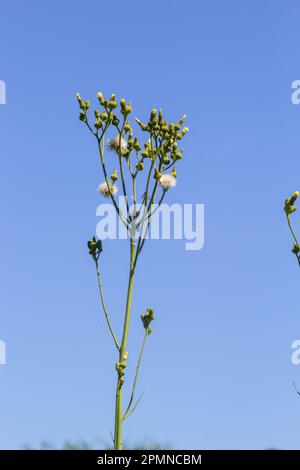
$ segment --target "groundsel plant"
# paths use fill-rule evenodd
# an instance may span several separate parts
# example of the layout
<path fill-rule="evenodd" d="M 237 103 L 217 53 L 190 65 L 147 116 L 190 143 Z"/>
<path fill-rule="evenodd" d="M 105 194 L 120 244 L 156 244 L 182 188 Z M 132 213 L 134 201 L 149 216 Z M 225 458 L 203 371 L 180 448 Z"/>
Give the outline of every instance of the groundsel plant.
<path fill-rule="evenodd" d="M 295 205 L 296 200 L 299 196 L 299 192 L 297 191 L 293 193 L 291 197 L 286 198 L 284 208 L 284 210 L 286 214 L 288 226 L 291 232 L 294 241 L 292 250 L 291 250 L 295 255 L 297 259 L 299 265 L 300 267 L 300 246 L 294 230 L 291 223 L 291 216 L 297 209 Z"/>
<path fill-rule="evenodd" d="M 157 113 L 156 109 L 152 109 L 148 122 L 144 123 L 136 118 L 135 122 L 139 135 L 145 138 L 143 145 L 133 131 L 129 117 L 132 112 L 132 105 L 123 99 L 118 103 L 114 94 L 106 100 L 100 91 L 97 95 L 100 109 L 95 109 L 93 122 L 90 122 L 90 101 L 85 101 L 77 94 L 80 111 L 80 119 L 86 126 L 96 140 L 102 173 L 104 179 L 99 185 L 98 190 L 101 195 L 110 199 L 121 221 L 128 232 L 130 241 L 129 274 L 122 337 L 118 339 L 111 322 L 104 298 L 100 265 L 100 256 L 102 252 L 102 241 L 93 237 L 88 243 L 89 252 L 95 264 L 101 302 L 107 325 L 117 352 L 118 358 L 116 365 L 117 377 L 115 400 L 114 446 L 116 450 L 122 449 L 122 430 L 123 424 L 137 406 L 141 398 L 135 401 L 136 385 L 146 341 L 151 333 L 150 325 L 155 317 L 153 309 L 148 307 L 141 317 L 144 334 L 128 405 L 123 408 L 123 392 L 128 355 L 127 346 L 131 315 L 133 291 L 136 267 L 144 246 L 152 215 L 162 203 L 167 192 L 176 186 L 176 172 L 175 163 L 182 158 L 183 150 L 178 148 L 178 144 L 189 130 L 183 126 L 185 115 L 176 123 L 168 123 L 164 118 L 161 110 Z M 119 190 L 125 203 L 126 209 L 118 203 L 116 195 Z M 109 140 L 107 134 L 112 134 Z"/>

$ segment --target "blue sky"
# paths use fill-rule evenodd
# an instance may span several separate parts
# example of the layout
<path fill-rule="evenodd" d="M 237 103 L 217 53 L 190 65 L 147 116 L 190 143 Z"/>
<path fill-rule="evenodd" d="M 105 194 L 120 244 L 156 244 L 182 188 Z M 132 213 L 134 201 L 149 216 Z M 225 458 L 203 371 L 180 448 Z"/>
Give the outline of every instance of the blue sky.
<path fill-rule="evenodd" d="M 1 203 L 0 337 L 7 345 L 7 366 L 0 366 L 0 448 L 18 448 L 25 443 L 36 447 L 43 438 L 58 446 L 66 439 L 84 439 L 96 445 L 109 441 L 113 422 L 114 369 L 115 357 L 100 311 L 94 268 L 87 253 L 86 242 L 95 231 L 100 177 L 95 143 L 79 121 L 75 92 L 93 100 L 98 90 L 132 100 L 135 114 L 145 120 L 151 107 L 162 107 L 171 121 L 186 113 L 190 132 L 184 143 L 185 157 L 178 166 L 178 184 L 168 201 L 205 204 L 205 245 L 203 251 L 187 252 L 182 241 L 152 241 L 146 245 L 137 276 L 132 326 L 129 342 L 129 364 L 133 370 L 142 332 L 139 315 L 150 304 L 158 313 L 144 358 L 138 391 L 146 391 L 141 405 L 129 419 L 124 430 L 125 438 L 133 443 L 146 437 L 177 448 L 240 449 L 276 447 L 299 449 L 300 399 L 292 388 L 293 379 L 300 385 L 300 366 L 291 365 L 291 341 L 300 338 L 299 269 L 290 251 L 291 241 L 282 210 L 284 198 L 299 187 L 299 141 L 300 107 L 291 103 L 291 82 L 299 78 L 299 5 L 298 1 L 274 2 L 205 1 L 173 2 L 92 2 L 1 2 L 1 41 L 0 79 L 7 83 L 7 105 L 0 105 Z M 127 242 L 105 242 L 103 257 L 104 283 L 114 325 L 123 314 L 127 267 Z"/>

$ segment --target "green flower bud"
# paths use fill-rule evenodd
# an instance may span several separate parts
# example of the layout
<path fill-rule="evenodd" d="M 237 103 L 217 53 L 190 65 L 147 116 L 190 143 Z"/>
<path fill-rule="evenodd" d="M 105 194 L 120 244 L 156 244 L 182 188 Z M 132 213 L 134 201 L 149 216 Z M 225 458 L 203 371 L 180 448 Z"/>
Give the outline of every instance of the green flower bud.
<path fill-rule="evenodd" d="M 144 163 L 141 161 L 136 164 L 136 168 L 138 171 L 142 171 L 144 168 Z"/>
<path fill-rule="evenodd" d="M 148 158 L 150 156 L 149 149 L 146 148 L 142 153 L 142 155 L 144 158 Z"/>
<path fill-rule="evenodd" d="M 98 92 L 97 95 L 97 97 L 99 101 L 102 106 L 104 105 L 104 101 L 105 101 L 103 96 L 101 92 Z"/>
<path fill-rule="evenodd" d="M 84 111 L 80 111 L 79 118 L 81 121 L 86 122 L 87 120 L 86 113 Z"/>
<path fill-rule="evenodd" d="M 111 180 L 113 181 L 114 184 L 118 179 L 118 174 L 116 169 L 115 169 L 112 174 L 111 176 Z"/>
<path fill-rule="evenodd" d="M 150 121 L 153 121 L 156 117 L 156 115 L 157 111 L 154 107 L 151 112 L 150 119 Z"/>
<path fill-rule="evenodd" d="M 105 111 L 107 110 L 104 110 L 101 115 L 101 119 L 105 121 L 107 120 L 108 116 L 107 112 Z"/>
<path fill-rule="evenodd" d="M 158 121 L 160 125 L 161 125 L 163 121 L 162 109 L 159 110 L 159 114 Z"/>
<path fill-rule="evenodd" d="M 131 151 L 128 147 L 127 150 L 122 153 L 122 155 L 124 158 L 128 158 L 130 154 L 130 150 Z"/>
<path fill-rule="evenodd" d="M 112 123 L 113 125 L 117 127 L 119 125 L 120 121 L 115 114 L 114 116 L 113 114 Z"/>
<path fill-rule="evenodd" d="M 125 117 L 132 112 L 132 104 L 130 103 L 127 105 L 125 100 L 123 99 L 120 100 L 121 114 Z"/>
<path fill-rule="evenodd" d="M 154 178 L 157 180 L 159 180 L 161 178 L 162 174 L 156 169 L 155 170 Z"/>
<path fill-rule="evenodd" d="M 132 105 L 130 102 L 125 108 L 124 115 L 127 115 L 131 113 L 132 111 Z"/>
<path fill-rule="evenodd" d="M 171 156 L 174 162 L 175 161 L 179 160 L 181 159 L 183 154 L 183 150 L 179 151 L 181 152 L 176 152 L 175 154 L 171 154 Z"/>
<path fill-rule="evenodd" d="M 162 162 L 164 165 L 168 165 L 170 164 L 170 160 L 167 154 L 162 157 Z"/>
<path fill-rule="evenodd" d="M 294 204 L 296 200 L 299 196 L 299 192 L 297 191 L 293 193 L 293 194 L 290 198 L 286 198 L 285 200 L 285 204 L 284 209 L 287 215 L 289 215 L 296 211 L 297 209 L 295 205 Z"/>
<path fill-rule="evenodd" d="M 79 105 L 82 110 L 83 110 L 87 109 L 85 108 L 85 104 L 82 99 L 79 93 L 76 94 L 76 95 Z"/>
<path fill-rule="evenodd" d="M 99 119 L 101 114 L 99 110 L 97 109 L 95 109 L 94 112 L 95 118 L 98 119 Z"/>
<path fill-rule="evenodd" d="M 126 107 L 126 102 L 124 98 L 123 97 L 120 101 L 120 106 L 122 111 L 124 112 Z"/>
<path fill-rule="evenodd" d="M 299 196 L 299 192 L 297 191 L 295 192 L 294 192 L 290 199 L 290 203 L 291 205 L 294 204 L 294 203 Z"/>
<path fill-rule="evenodd" d="M 96 240 L 96 238 L 94 236 L 92 239 L 88 241 L 87 246 L 88 244 L 89 253 L 93 258 L 96 262 L 97 261 L 102 251 L 103 251 L 102 244 L 101 240 Z"/>
<path fill-rule="evenodd" d="M 181 127 L 183 123 L 186 118 L 186 117 L 185 113 L 180 119 L 178 123 L 180 127 Z"/>
<path fill-rule="evenodd" d="M 174 123 L 170 123 L 169 126 L 169 133 L 172 134 L 175 132 L 175 125 Z"/>
<path fill-rule="evenodd" d="M 142 131 L 146 131 L 147 129 L 147 125 L 141 122 L 139 119 L 135 118 L 135 120 L 142 130 Z"/>
<path fill-rule="evenodd" d="M 285 201 L 285 206 L 291 205 L 290 204 L 291 198 L 286 198 Z"/>
<path fill-rule="evenodd" d="M 177 176 L 176 166 L 175 168 L 174 166 L 171 172 L 171 175 L 176 178 Z"/>
<path fill-rule="evenodd" d="M 118 106 L 118 104 L 115 98 L 117 96 L 114 94 L 112 94 L 108 103 L 108 105 L 109 109 L 113 110 L 114 109 Z"/>
<path fill-rule="evenodd" d="M 94 123 L 94 127 L 97 129 L 100 129 L 102 126 L 102 122 L 100 118 Z"/>
<path fill-rule="evenodd" d="M 151 328 L 149 328 L 149 327 L 151 323 L 155 318 L 154 310 L 151 308 L 147 308 L 147 311 L 141 315 L 141 318 L 143 326 L 148 334 L 152 333 L 151 332 Z"/>
<path fill-rule="evenodd" d="M 124 131 L 125 133 L 130 132 L 132 132 L 132 129 L 129 121 L 126 121 L 124 127 Z"/>
<path fill-rule="evenodd" d="M 114 109 L 118 106 L 118 105 L 117 101 L 109 101 L 108 105 L 109 109 L 113 110 Z"/>
<path fill-rule="evenodd" d="M 181 140 L 184 136 L 189 130 L 188 127 L 185 127 L 177 136 L 177 140 Z"/>
<path fill-rule="evenodd" d="M 140 151 L 141 149 L 141 147 L 139 143 L 137 138 L 135 138 L 133 143 L 133 147 L 136 151 Z"/>

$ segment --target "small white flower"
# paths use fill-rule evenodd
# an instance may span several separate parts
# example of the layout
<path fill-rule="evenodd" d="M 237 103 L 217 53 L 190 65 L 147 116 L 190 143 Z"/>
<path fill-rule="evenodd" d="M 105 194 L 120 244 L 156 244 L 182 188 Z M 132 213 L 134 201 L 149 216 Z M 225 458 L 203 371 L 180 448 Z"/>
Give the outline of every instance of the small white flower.
<path fill-rule="evenodd" d="M 162 187 L 164 190 L 168 190 L 169 188 L 177 186 L 176 185 L 176 179 L 173 175 L 169 174 L 165 174 L 160 177 L 159 182 Z"/>
<path fill-rule="evenodd" d="M 109 189 L 106 182 L 102 182 L 98 187 L 98 191 L 105 197 L 109 197 L 111 192 L 113 195 L 117 193 L 118 189 L 116 185 L 114 184 L 109 184 Z M 109 190 L 110 188 L 110 191 Z"/>
<path fill-rule="evenodd" d="M 119 153 L 120 147 L 120 143 L 121 145 L 121 153 L 122 155 L 126 152 L 127 148 L 127 140 L 124 138 L 122 136 L 120 140 L 120 135 L 116 135 L 111 139 L 109 139 L 108 144 L 109 148 L 114 151 L 118 153 Z"/>

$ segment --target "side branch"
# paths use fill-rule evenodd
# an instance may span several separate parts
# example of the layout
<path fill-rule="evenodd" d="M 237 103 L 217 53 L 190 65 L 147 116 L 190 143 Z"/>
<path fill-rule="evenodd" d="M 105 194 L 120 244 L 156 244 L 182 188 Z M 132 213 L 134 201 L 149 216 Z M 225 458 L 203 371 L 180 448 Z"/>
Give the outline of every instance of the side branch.
<path fill-rule="evenodd" d="M 120 351 L 120 346 L 117 339 L 112 327 L 106 307 L 104 299 L 102 283 L 100 273 L 98 261 L 96 259 L 95 263 L 96 267 L 97 277 L 100 295 L 101 302 L 104 313 L 109 330 L 113 339 L 115 345 L 118 351 Z"/>
<path fill-rule="evenodd" d="M 140 352 L 135 374 L 132 391 L 129 403 L 125 412 L 122 419 L 125 421 L 129 415 L 133 412 L 136 407 L 138 403 L 138 401 L 132 410 L 131 407 L 134 400 L 136 387 L 139 372 L 142 358 L 147 338 L 149 335 L 149 333 L 146 329 L 145 333 Z"/>

